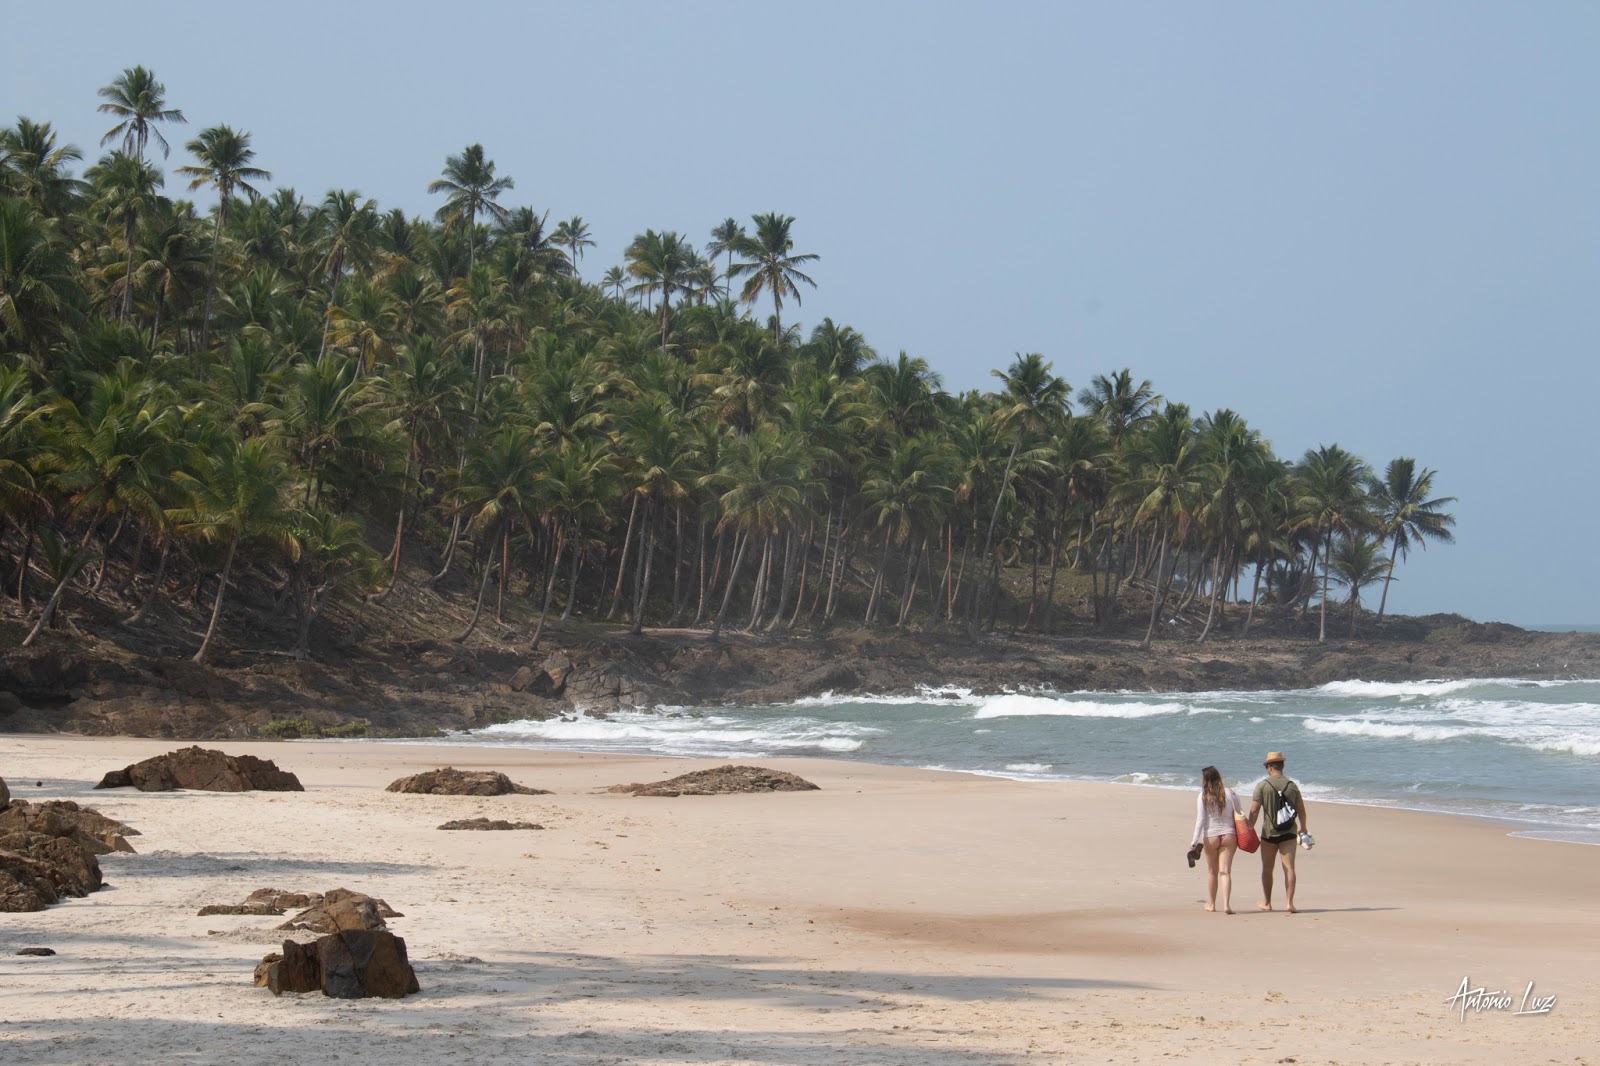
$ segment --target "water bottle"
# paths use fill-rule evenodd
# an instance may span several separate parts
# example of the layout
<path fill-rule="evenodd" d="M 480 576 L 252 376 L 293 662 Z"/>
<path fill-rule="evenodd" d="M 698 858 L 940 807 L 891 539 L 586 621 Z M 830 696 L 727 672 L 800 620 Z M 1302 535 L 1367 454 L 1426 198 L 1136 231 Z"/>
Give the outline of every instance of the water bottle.
<path fill-rule="evenodd" d="M 1309 832 L 1302 831 L 1298 835 L 1299 846 L 1304 849 L 1308 850 L 1315 846 L 1315 840 Z"/>

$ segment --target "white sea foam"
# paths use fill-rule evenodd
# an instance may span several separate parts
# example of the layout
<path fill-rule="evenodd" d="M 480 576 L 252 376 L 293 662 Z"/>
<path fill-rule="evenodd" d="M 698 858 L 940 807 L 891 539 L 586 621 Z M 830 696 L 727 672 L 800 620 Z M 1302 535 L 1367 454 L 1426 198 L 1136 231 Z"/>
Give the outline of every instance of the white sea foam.
<path fill-rule="evenodd" d="M 1521 741 L 1524 746 L 1540 751 L 1587 756 L 1600 756 L 1600 738 L 1590 735 L 1569 734 L 1564 736 L 1560 736 L 1530 739 Z"/>
<path fill-rule="evenodd" d="M 1189 708 L 1177 702 L 1155 704 L 1138 702 L 1112 703 L 1037 695 L 1015 693 L 986 698 L 974 713 L 974 719 L 1033 716 L 1062 716 L 1108 718 L 1139 718 L 1188 712 Z"/>
<path fill-rule="evenodd" d="M 1045 763 L 1016 763 L 1008 764 L 1004 767 L 1007 771 L 1021 773 L 1040 774 L 1048 772 L 1053 768 L 1053 764 Z"/>
<path fill-rule="evenodd" d="M 1495 683 L 1494 681 L 1471 680 L 1457 680 L 1453 681 L 1431 680 L 1398 683 L 1350 680 L 1327 683 L 1314 690 L 1325 694 L 1372 698 L 1416 696 L 1437 696 L 1466 690 L 1476 686 Z"/>
<path fill-rule="evenodd" d="M 633 712 L 598 719 L 581 714 L 571 718 L 519 721 L 494 725 L 474 732 L 473 736 L 487 740 L 508 739 L 540 740 L 582 745 L 617 746 L 682 754 L 717 754 L 785 750 L 857 751 L 863 747 L 863 737 L 881 731 L 852 723 L 825 723 L 804 719 L 782 719 L 764 723 L 749 722 L 723 716 L 685 716 Z"/>
<path fill-rule="evenodd" d="M 837 694 L 830 690 L 816 696 L 802 697 L 785 706 L 802 707 L 832 707 L 857 705 L 915 706 L 930 704 L 962 705 L 972 702 L 972 689 L 953 686 L 929 687 L 920 685 L 914 694 L 888 695 Z"/>
<path fill-rule="evenodd" d="M 1467 727 L 1459 727 L 1397 724 L 1364 720 L 1307 718 L 1302 724 L 1306 729 L 1317 733 L 1344 736 L 1358 736 L 1391 739 L 1409 739 L 1423 741 L 1443 741 L 1471 735 L 1490 735 L 1492 731 Z"/>

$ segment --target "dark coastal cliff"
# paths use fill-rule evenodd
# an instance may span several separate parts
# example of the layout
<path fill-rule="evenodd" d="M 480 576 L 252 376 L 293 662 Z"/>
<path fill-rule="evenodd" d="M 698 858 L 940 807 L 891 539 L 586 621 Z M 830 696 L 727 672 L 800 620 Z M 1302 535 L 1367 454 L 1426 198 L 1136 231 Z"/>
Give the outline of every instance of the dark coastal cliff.
<path fill-rule="evenodd" d="M 201 739 L 261 735 L 424 735 L 518 719 L 639 707 L 783 702 L 824 692 L 889 694 L 948 684 L 983 691 L 1035 687 L 1063 690 L 1177 690 L 1299 688 L 1345 679 L 1400 680 L 1497 676 L 1542 679 L 1600 676 L 1600 634 L 1551 634 L 1441 617 L 1389 620 L 1376 638 L 1325 642 L 1277 633 L 1252 639 L 1213 639 L 1202 645 L 1178 635 L 1145 651 L 1133 637 L 997 637 L 974 643 L 962 636 L 881 630 L 774 636 L 684 631 L 554 636 L 530 652 L 526 639 L 457 644 L 435 638 L 369 642 L 362 647 L 326 646 L 303 662 L 277 653 L 232 649 L 204 668 L 161 648 L 82 636 L 0 655 L 0 731 L 111 734 Z"/>

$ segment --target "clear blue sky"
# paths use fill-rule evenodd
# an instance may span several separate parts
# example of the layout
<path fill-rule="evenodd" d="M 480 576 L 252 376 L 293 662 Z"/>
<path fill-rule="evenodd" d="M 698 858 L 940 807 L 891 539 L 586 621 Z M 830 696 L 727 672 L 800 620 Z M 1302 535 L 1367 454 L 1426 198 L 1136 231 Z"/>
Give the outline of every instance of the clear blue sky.
<path fill-rule="evenodd" d="M 1197 410 L 1238 409 L 1287 457 L 1335 441 L 1380 467 L 1399 454 L 1439 470 L 1438 491 L 1458 497 L 1458 544 L 1413 554 L 1390 595 L 1394 607 L 1531 623 L 1600 620 L 1594 465 L 1600 292 L 1600 5 L 1584 0 L 1523 5 L 1485 2 L 889 4 L 416 3 L 375 1 L 261 6 L 60 4 L 12 7 L 0 47 L 0 115 L 49 120 L 94 158 L 107 123 L 94 91 L 136 62 L 154 69 L 191 123 L 170 137 L 178 147 L 202 126 L 223 122 L 251 131 L 261 164 L 310 200 L 338 185 L 418 213 L 437 206 L 424 190 L 448 155 L 477 140 L 517 186 L 510 198 L 561 218 L 583 215 L 599 242 L 581 266 L 595 280 L 645 227 L 680 230 L 702 246 L 717 221 L 775 209 L 796 216 L 797 250 L 822 255 L 796 319 L 808 329 L 825 314 L 858 327 L 886 356 L 902 349 L 927 358 L 951 388 L 981 387 L 1017 352 L 1042 351 L 1075 388 L 1124 365 Z"/>

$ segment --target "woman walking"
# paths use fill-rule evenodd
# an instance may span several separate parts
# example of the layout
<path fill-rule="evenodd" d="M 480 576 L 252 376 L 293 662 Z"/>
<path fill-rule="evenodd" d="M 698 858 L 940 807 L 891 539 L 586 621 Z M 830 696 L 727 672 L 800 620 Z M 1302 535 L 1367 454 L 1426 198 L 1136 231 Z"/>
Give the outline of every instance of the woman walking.
<path fill-rule="evenodd" d="M 1220 884 L 1224 914 L 1234 914 L 1231 905 L 1231 866 L 1237 847 L 1237 833 L 1234 822 L 1239 803 L 1231 790 L 1226 789 L 1221 775 L 1213 765 L 1202 769 L 1202 784 L 1197 799 L 1197 816 L 1191 848 L 1203 843 L 1208 873 L 1208 901 L 1204 910 L 1214 913 Z"/>

